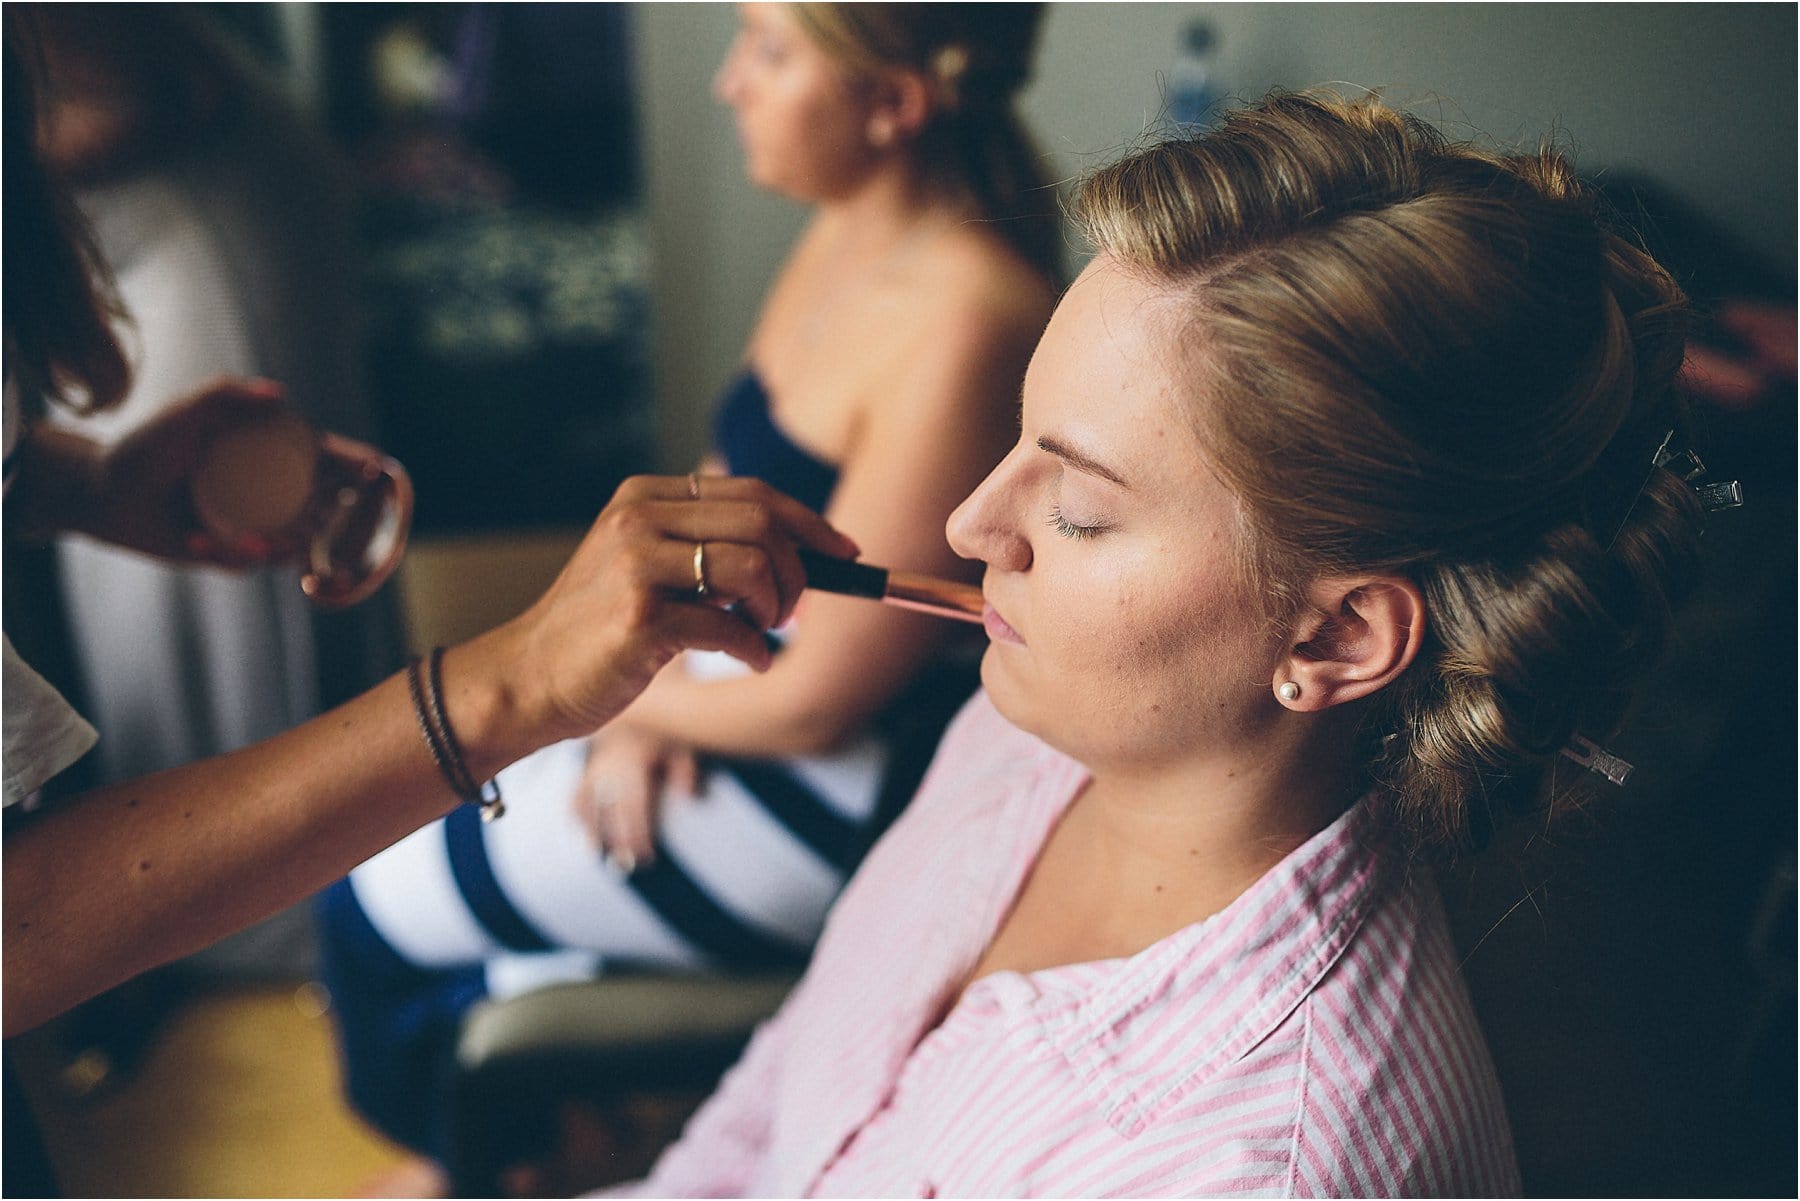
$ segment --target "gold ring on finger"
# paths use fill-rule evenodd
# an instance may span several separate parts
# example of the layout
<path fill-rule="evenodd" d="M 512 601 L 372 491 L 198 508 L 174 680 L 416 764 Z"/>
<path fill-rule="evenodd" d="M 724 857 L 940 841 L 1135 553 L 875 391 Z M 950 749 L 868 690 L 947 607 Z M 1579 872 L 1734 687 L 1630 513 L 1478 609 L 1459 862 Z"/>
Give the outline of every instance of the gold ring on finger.
<path fill-rule="evenodd" d="M 693 563 L 695 582 L 694 589 L 696 597 L 703 599 L 709 595 L 711 590 L 706 574 L 704 542 L 698 540 L 695 544 Z"/>
<path fill-rule="evenodd" d="M 688 490 L 690 498 L 696 500 L 701 499 L 700 473 L 692 470 L 687 476 Z"/>

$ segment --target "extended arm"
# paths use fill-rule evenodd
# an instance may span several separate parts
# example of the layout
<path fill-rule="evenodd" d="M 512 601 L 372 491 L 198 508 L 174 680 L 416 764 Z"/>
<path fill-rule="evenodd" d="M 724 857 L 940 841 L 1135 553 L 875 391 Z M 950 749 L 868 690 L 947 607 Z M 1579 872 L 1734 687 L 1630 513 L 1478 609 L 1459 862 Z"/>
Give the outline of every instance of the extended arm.
<path fill-rule="evenodd" d="M 396 676 L 340 708 L 279 737 L 232 754 L 91 792 L 40 814 L 9 833 L 4 846 L 5 956 L 5 1033 L 12 1035 L 125 978 L 194 950 L 303 898 L 405 833 L 447 811 L 455 802 L 425 750 L 403 681 Z M 477 658 L 493 653 L 479 642 L 452 651 L 445 668 L 453 725 L 490 772 L 508 745 L 523 747 L 521 714 L 501 690 L 474 684 Z"/>
<path fill-rule="evenodd" d="M 198 948 L 323 887 L 380 848 L 448 810 L 455 803 L 424 748 L 405 683 L 397 676 L 329 714 L 246 750 L 96 791 L 54 806 L 9 833 L 4 849 L 5 1033 L 10 1036 L 137 972 Z M 760 670 L 769 661 L 760 630 L 791 612 L 801 578 L 794 541 L 836 554 L 854 549 L 803 507 L 753 481 L 716 481 L 705 501 L 689 501 L 683 480 L 627 480 L 547 594 L 521 617 L 449 652 L 444 663 L 445 704 L 472 773 L 482 779 L 538 746 L 596 727 L 620 712 L 671 657 L 686 647 L 725 650 Z M 690 536 L 708 538 L 716 602 L 741 601 L 746 618 L 694 601 Z"/>

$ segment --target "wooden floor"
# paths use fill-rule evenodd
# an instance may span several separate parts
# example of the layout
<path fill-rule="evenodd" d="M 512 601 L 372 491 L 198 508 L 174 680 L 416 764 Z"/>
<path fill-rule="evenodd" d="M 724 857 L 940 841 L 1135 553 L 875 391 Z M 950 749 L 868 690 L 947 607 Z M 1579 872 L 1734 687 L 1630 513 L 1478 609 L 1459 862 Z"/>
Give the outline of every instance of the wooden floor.
<path fill-rule="evenodd" d="M 66 1195 L 94 1197 L 336 1197 L 356 1195 L 369 1178 L 399 1162 L 401 1153 L 357 1120 L 340 1099 L 329 1021 L 314 986 L 280 985 L 208 993 L 184 1002 L 158 1032 L 141 1066 L 122 1087 L 98 1100 L 79 1105 L 61 1098 L 50 1082 L 49 1037 L 26 1036 L 13 1048 Z"/>

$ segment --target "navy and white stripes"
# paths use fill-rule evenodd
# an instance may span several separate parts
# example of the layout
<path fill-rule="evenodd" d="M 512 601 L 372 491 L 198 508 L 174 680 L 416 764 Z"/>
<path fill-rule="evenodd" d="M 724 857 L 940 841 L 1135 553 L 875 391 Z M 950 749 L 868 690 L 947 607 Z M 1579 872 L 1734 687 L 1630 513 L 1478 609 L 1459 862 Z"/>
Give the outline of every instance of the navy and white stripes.
<path fill-rule="evenodd" d="M 669 970 L 760 971 L 803 967 L 829 906 L 870 838 L 889 750 L 871 738 L 824 757 L 776 762 L 721 760 L 708 764 L 703 795 L 667 795 L 661 810 L 658 857 L 628 876 L 605 863 L 570 810 L 585 762 L 586 744 L 581 739 L 549 747 L 501 772 L 499 782 L 510 803 L 505 821 L 484 823 L 467 805 L 369 860 L 326 894 L 320 907 L 322 939 L 350 1096 L 362 1113 L 391 1136 L 429 1154 L 442 1154 L 434 1097 L 464 1009 L 483 996 L 506 996 L 560 980 L 589 977 L 608 963 Z"/>
<path fill-rule="evenodd" d="M 520 801 L 503 823 L 484 823 L 467 807 L 402 841 L 352 872 L 351 886 L 370 923 L 403 959 L 422 967 L 455 967 L 501 954 L 574 949 L 637 965 L 748 970 L 802 965 L 827 909 L 865 840 L 884 753 L 873 741 L 837 755 L 860 759 L 861 770 L 803 778 L 790 763 L 723 760 L 709 764 L 702 795 L 669 795 L 663 803 L 657 860 L 628 876 L 607 867 L 568 811 L 585 760 L 585 742 L 576 740 L 548 748 L 500 773 L 502 790 Z"/>

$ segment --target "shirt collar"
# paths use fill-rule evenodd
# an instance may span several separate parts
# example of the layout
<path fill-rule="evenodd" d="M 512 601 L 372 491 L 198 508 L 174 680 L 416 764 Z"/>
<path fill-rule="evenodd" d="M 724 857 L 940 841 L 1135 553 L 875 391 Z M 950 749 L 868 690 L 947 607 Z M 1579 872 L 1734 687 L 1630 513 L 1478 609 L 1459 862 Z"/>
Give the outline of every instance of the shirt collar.
<path fill-rule="evenodd" d="M 1139 1133 L 1165 1106 L 1246 1055 L 1294 1011 L 1339 959 L 1378 901 L 1387 874 L 1380 841 L 1367 804 L 1360 802 L 1274 867 L 1222 911 L 1159 942 L 1123 963 L 1120 970 L 1072 1005 L 1050 993 L 1035 999 L 1043 1037 L 1066 1057 L 1115 1130 L 1128 1139 Z"/>

